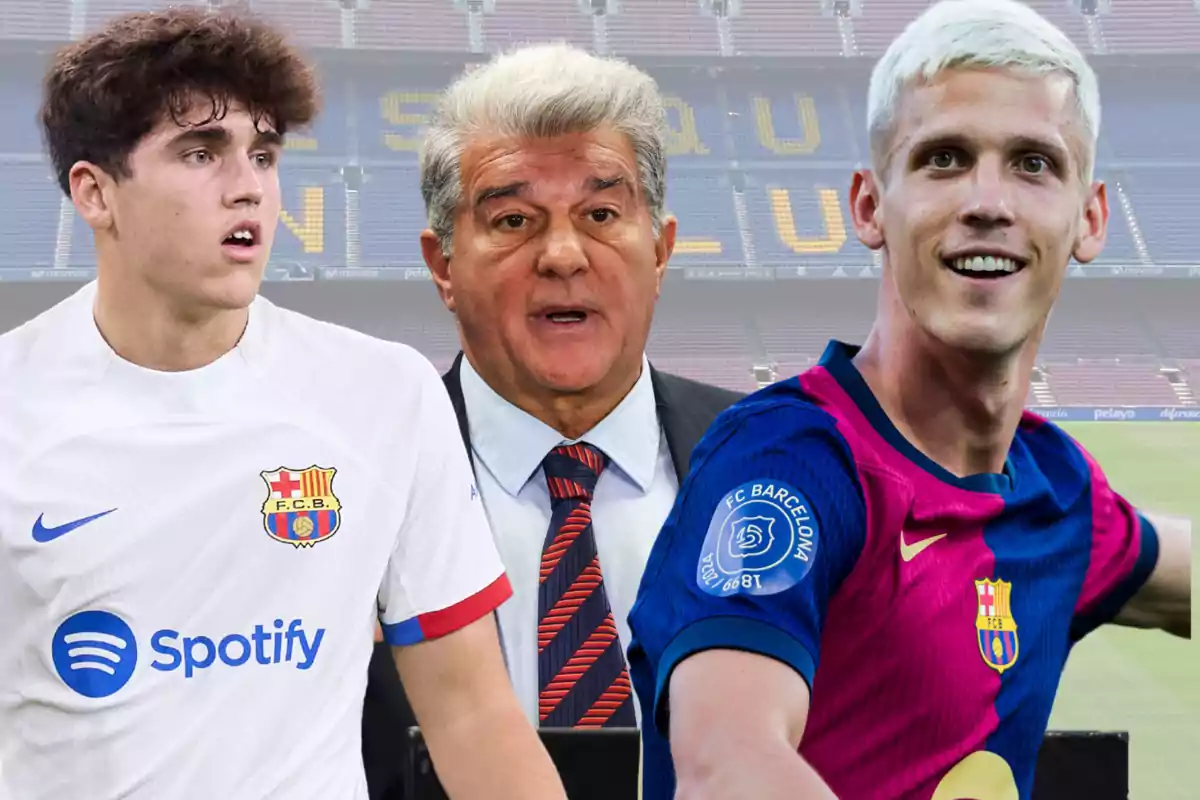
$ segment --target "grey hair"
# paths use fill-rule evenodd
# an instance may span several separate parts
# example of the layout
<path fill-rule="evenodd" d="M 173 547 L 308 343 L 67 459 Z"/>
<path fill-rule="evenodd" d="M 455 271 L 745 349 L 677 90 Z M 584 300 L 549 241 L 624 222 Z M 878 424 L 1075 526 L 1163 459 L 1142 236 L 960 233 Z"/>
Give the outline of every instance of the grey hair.
<path fill-rule="evenodd" d="M 1068 36 L 1030 7 L 1015 0 L 942 0 L 918 16 L 892 43 L 872 72 L 868 93 L 868 127 L 873 161 L 881 168 L 883 148 L 890 137 L 903 94 L 911 85 L 930 80 L 945 70 L 960 68 L 1003 68 L 1030 75 L 1064 75 L 1072 80 L 1079 118 L 1090 140 L 1084 168 L 1085 180 L 1091 181 L 1101 117 L 1101 104 L 1097 77 L 1087 60 Z"/>
<path fill-rule="evenodd" d="M 545 44 L 521 48 L 498 56 L 486 64 L 466 72 L 444 91 L 425 136 L 420 155 L 420 183 L 430 228 L 437 236 L 444 254 L 450 254 L 454 218 L 462 199 L 460 161 L 468 139 L 478 133 L 534 138 L 552 137 L 570 133 L 589 132 L 608 125 L 628 137 L 636 158 L 639 183 L 657 236 L 665 217 L 666 171 L 665 145 L 666 112 L 657 84 L 649 75 L 620 59 L 599 57 L 566 44 Z"/>

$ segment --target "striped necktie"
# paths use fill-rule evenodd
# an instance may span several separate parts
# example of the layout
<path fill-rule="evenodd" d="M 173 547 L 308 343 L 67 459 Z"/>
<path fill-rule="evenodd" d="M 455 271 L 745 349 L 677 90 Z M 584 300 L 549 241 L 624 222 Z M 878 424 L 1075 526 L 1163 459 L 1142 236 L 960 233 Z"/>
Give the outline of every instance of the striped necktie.
<path fill-rule="evenodd" d="M 593 530 L 590 506 L 596 483 L 606 464 L 605 454 L 588 444 L 578 444 L 554 448 L 543 461 L 552 507 L 551 521 L 544 545 L 540 572 L 538 641 L 539 689 L 539 718 L 542 727 L 632 727 L 636 725 L 630 680 L 623 651 L 604 586 Z"/>

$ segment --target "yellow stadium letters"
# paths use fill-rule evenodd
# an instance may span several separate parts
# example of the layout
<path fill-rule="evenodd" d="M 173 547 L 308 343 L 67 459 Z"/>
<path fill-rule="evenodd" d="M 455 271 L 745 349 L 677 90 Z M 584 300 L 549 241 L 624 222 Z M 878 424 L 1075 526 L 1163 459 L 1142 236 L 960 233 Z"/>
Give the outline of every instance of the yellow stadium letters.
<path fill-rule="evenodd" d="M 302 242 L 304 253 L 319 254 L 324 252 L 324 189 L 319 186 L 306 186 L 301 188 L 301 216 L 299 222 L 285 210 L 280 210 L 280 221 Z"/>
<path fill-rule="evenodd" d="M 411 133 L 385 132 L 383 136 L 385 145 L 392 150 L 418 152 L 421 144 L 421 133 L 419 128 L 428 124 L 431 107 L 438 102 L 439 96 L 437 92 L 422 92 L 390 91 L 381 98 L 381 113 L 384 120 L 392 125 L 413 128 Z"/>
<path fill-rule="evenodd" d="M 784 189 L 769 189 L 771 210 L 780 240 L 796 254 L 829 254 L 838 252 L 848 239 L 838 191 L 826 188 L 818 188 L 817 192 L 819 208 L 823 222 L 824 234 L 823 238 L 801 239 L 797 233 L 793 211 L 788 191 Z"/>
<path fill-rule="evenodd" d="M 815 101 L 809 95 L 795 94 L 794 101 L 802 134 L 802 138 L 779 138 L 776 134 L 770 101 L 765 97 L 757 95 L 753 97 L 754 112 L 759 141 L 765 148 L 778 155 L 809 155 L 815 152 L 820 145 L 821 137 Z"/>

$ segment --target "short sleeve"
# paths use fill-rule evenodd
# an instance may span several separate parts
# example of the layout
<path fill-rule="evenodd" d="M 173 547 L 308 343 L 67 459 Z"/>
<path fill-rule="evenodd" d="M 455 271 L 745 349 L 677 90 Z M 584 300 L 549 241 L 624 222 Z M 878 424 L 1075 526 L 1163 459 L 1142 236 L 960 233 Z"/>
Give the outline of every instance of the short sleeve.
<path fill-rule="evenodd" d="M 665 735 L 667 728 L 667 690 L 672 670 L 687 657 L 706 649 L 727 648 L 759 653 L 790 665 L 811 685 L 819 656 L 819 643 L 829 601 L 858 559 L 865 541 L 865 505 L 852 453 L 828 414 L 800 400 L 734 409 L 719 418 L 697 448 L 692 469 L 652 550 L 630 621 L 633 632 L 629 662 L 640 697 L 654 697 L 654 722 Z"/>
<path fill-rule="evenodd" d="M 403 421 L 411 431 L 415 462 L 407 492 L 402 524 L 397 533 L 379 595 L 380 618 L 385 641 L 394 646 L 409 645 L 447 635 L 491 613 L 512 594 L 486 518 L 449 396 L 432 365 L 422 359 L 419 372 L 412 376 L 419 384 L 415 413 Z"/>
<path fill-rule="evenodd" d="M 1101 467 L 1084 449 L 1079 447 L 1089 467 L 1092 524 L 1089 562 L 1076 606 L 1071 631 L 1072 640 L 1079 641 L 1096 628 L 1113 620 L 1124 606 L 1143 586 L 1155 568 L 1158 557 L 1158 536 L 1153 524 L 1143 516 L 1123 497 L 1112 489 Z"/>

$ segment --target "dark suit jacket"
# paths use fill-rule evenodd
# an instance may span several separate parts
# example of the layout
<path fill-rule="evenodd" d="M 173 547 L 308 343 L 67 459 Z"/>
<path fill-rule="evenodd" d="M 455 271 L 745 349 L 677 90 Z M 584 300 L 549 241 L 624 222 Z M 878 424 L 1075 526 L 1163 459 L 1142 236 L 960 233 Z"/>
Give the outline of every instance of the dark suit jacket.
<path fill-rule="evenodd" d="M 416 723 L 395 668 L 389 645 L 381 643 L 376 645 L 370 664 L 362 730 L 364 763 L 371 800 L 404 800 L 401 757 L 405 731 Z M 656 371 L 651 366 L 651 376 L 659 419 L 665 434 L 675 470 L 681 484 L 687 471 L 692 450 L 719 413 L 741 397 L 737 393 Z M 461 353 L 443 378 L 454 407 L 468 455 L 472 452 L 466 408 L 460 381 Z"/>

